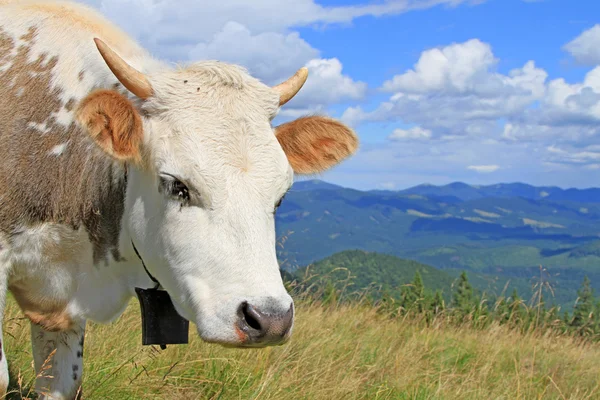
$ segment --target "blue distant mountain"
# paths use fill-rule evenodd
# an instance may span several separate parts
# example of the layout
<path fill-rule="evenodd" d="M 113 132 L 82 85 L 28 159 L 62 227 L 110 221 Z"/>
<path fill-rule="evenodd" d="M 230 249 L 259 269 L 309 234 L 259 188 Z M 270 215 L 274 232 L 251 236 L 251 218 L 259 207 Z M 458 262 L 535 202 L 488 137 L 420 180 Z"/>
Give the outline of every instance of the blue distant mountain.
<path fill-rule="evenodd" d="M 423 185 L 400 191 L 362 191 L 345 188 L 318 180 L 296 182 L 277 212 L 278 236 L 282 243 L 278 255 L 283 268 L 291 271 L 339 252 L 353 249 L 390 254 L 450 271 L 464 269 L 502 279 L 526 279 L 538 275 L 540 264 L 553 274 L 559 295 L 563 300 L 575 296 L 575 289 L 585 274 L 600 287 L 600 189 L 563 189 L 556 187 L 539 187 L 518 183 L 477 186 L 458 182 L 443 186 Z"/>
<path fill-rule="evenodd" d="M 334 190 L 343 189 L 343 187 L 333 184 L 325 182 L 321 180 L 313 179 L 315 180 L 296 181 L 291 189 L 294 191 L 319 190 Z"/>
<path fill-rule="evenodd" d="M 413 194 L 437 197 L 455 197 L 461 200 L 471 200 L 490 197 L 520 197 L 537 200 L 543 199 L 550 200 L 584 202 L 600 202 L 600 188 L 578 189 L 562 189 L 558 187 L 538 187 L 526 184 L 520 183 L 497 184 L 484 186 L 470 185 L 460 182 L 457 182 L 442 186 L 426 185 L 421 185 L 397 192 L 404 194 Z"/>

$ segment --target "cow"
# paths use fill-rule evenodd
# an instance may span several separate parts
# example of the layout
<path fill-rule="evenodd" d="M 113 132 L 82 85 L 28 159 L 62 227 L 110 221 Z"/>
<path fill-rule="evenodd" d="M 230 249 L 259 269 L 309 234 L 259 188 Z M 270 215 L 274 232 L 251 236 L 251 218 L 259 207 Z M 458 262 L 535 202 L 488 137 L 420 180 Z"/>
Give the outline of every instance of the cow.
<path fill-rule="evenodd" d="M 109 324 L 125 310 L 137 288 L 155 288 L 155 280 L 167 292 L 178 315 L 195 324 L 198 335 L 207 342 L 236 347 L 258 347 L 285 344 L 293 329 L 294 303 L 283 284 L 276 255 L 275 212 L 296 175 L 314 175 L 330 169 L 357 152 L 358 140 L 352 129 L 329 117 L 311 114 L 274 127 L 273 122 L 281 107 L 296 95 L 308 77 L 305 67 L 283 83 L 270 87 L 249 74 L 242 66 L 216 61 L 202 61 L 176 66 L 156 58 L 91 7 L 67 1 L 0 0 L 0 305 L 2 313 L 9 290 L 30 323 L 34 363 L 38 377 L 34 386 L 41 398 L 70 399 L 80 396 L 83 367 L 83 349 L 86 320 Z M 9 378 L 4 347 L 0 347 L 0 390 L 5 394 Z"/>

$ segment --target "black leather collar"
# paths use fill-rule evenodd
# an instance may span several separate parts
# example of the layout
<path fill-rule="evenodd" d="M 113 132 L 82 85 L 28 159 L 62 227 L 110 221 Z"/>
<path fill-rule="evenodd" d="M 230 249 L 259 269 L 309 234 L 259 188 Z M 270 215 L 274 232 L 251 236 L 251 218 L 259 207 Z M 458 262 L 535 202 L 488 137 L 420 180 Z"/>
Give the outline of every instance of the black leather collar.
<path fill-rule="evenodd" d="M 132 240 L 131 242 L 134 250 L 137 256 L 140 260 L 142 263 L 143 267 L 145 271 L 149 277 L 156 285 L 154 288 L 155 290 L 159 288 L 161 286 L 158 280 L 150 273 L 145 265 L 145 264 L 136 247 Z"/>

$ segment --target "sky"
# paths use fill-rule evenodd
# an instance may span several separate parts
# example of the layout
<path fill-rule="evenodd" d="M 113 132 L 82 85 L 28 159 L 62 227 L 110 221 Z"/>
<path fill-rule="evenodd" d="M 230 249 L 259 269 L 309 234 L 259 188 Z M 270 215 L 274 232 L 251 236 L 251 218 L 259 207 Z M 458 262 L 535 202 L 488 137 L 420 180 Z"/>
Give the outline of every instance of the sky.
<path fill-rule="evenodd" d="M 521 182 L 537 185 L 584 188 L 600 186 L 600 0 L 263 0 L 87 0 L 144 45 L 158 58 L 180 63 L 211 59 L 241 64 L 264 83 L 275 84 L 286 79 L 302 66 L 309 67 L 309 78 L 302 91 L 283 108 L 274 123 L 281 123 L 306 114 L 321 113 L 341 120 L 355 130 L 362 144 L 356 155 L 318 178 L 356 189 L 400 189 L 424 183 L 443 184 L 459 181 L 474 184 Z"/>

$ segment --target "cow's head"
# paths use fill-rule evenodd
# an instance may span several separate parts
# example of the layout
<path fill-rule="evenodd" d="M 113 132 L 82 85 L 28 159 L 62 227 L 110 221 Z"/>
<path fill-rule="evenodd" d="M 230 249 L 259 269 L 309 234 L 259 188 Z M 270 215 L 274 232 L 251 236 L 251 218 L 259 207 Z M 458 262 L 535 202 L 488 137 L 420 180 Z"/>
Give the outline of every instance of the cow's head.
<path fill-rule="evenodd" d="M 260 346 L 283 343 L 289 337 L 293 323 L 294 304 L 283 285 L 276 256 L 275 211 L 292 184 L 294 173 L 312 174 L 327 170 L 355 152 L 358 142 L 354 133 L 339 122 L 323 117 L 304 117 L 274 128 L 271 123 L 279 108 L 296 94 L 306 79 L 307 72 L 304 68 L 287 81 L 275 87 L 268 87 L 236 66 L 214 62 L 199 63 L 188 67 L 145 75 L 132 68 L 103 42 L 96 40 L 99 51 L 114 75 L 137 99 L 132 102 L 118 92 L 105 90 L 93 92 L 82 101 L 77 112 L 78 121 L 85 127 L 98 145 L 113 157 L 127 162 L 130 167 L 124 224 L 150 271 L 170 294 L 179 313 L 196 324 L 203 340 L 238 346 Z"/>

